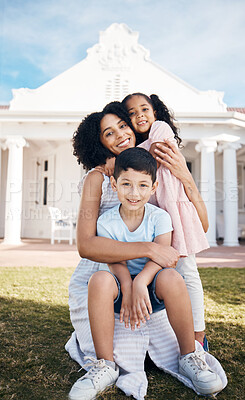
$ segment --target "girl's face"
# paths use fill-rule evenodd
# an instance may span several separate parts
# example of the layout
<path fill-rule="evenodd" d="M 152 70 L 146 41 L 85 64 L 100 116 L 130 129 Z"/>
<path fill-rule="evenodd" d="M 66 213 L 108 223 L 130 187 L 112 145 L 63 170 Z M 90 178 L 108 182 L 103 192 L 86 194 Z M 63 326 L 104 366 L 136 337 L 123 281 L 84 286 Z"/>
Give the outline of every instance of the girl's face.
<path fill-rule="evenodd" d="M 126 106 L 133 126 L 136 132 L 143 135 L 146 139 L 151 127 L 151 126 L 156 119 L 155 112 L 151 104 L 142 96 L 138 95 L 134 95 L 126 102 Z"/>
<path fill-rule="evenodd" d="M 121 119 L 115 114 L 106 114 L 102 119 L 100 123 L 100 130 L 101 128 L 100 139 L 101 143 L 107 148 L 114 154 L 117 155 L 126 149 L 129 148 L 135 147 L 135 143 L 136 141 L 135 136 L 133 132 L 126 122 Z"/>

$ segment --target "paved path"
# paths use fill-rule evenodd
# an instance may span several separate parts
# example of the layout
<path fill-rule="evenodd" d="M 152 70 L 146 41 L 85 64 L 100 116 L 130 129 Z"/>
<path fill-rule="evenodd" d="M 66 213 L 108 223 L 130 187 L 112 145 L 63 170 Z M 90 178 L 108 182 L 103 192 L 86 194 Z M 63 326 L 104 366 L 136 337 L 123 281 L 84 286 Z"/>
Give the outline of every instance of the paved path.
<path fill-rule="evenodd" d="M 80 258 L 76 249 L 76 245 L 70 245 L 63 242 L 59 244 L 51 245 L 49 240 L 39 240 L 32 239 L 28 240 L 23 240 L 23 243 L 19 246 L 14 246 L 4 245 L 0 240 L 0 266 L 34 266 L 65 267 L 70 267 L 74 268 L 78 263 Z M 217 246 L 204 251 L 198 254 L 197 261 L 199 267 L 224 267 L 245 268 L 245 246 L 231 247 Z"/>

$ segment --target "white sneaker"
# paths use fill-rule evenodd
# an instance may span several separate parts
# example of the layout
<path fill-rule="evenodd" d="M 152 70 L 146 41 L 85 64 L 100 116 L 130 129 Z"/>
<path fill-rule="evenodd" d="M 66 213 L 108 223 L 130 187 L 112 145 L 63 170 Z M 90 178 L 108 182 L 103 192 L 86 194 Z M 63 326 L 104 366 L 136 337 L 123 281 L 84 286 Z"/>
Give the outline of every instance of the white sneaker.
<path fill-rule="evenodd" d="M 196 351 L 187 355 L 179 360 L 179 372 L 190 379 L 198 392 L 202 394 L 209 394 L 216 393 L 222 390 L 223 386 L 221 379 L 217 373 L 210 368 L 206 362 L 204 357 L 205 353 L 204 351 Z"/>
<path fill-rule="evenodd" d="M 116 381 L 119 375 L 119 369 L 117 366 L 115 370 L 106 364 L 105 359 L 98 360 L 92 357 L 85 357 L 85 359 L 90 359 L 91 363 L 85 364 L 83 368 L 91 366 L 91 369 L 82 377 L 77 380 L 71 389 L 69 393 L 69 400 L 91 400 L 96 398 L 97 394 L 103 391 L 108 387 L 113 385 Z"/>

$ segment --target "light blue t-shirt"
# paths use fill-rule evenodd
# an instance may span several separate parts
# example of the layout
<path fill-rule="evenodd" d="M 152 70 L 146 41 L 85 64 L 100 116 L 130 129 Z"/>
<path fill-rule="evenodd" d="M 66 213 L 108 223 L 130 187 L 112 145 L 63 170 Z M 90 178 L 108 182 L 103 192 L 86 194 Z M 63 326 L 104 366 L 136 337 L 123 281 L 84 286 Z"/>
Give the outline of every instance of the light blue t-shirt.
<path fill-rule="evenodd" d="M 145 211 L 143 220 L 139 227 L 134 231 L 130 232 L 120 215 L 119 210 L 120 204 L 107 211 L 100 216 L 97 221 L 97 235 L 124 242 L 152 242 L 157 236 L 173 231 L 170 215 L 165 211 L 148 203 L 145 206 Z M 144 266 L 149 259 L 145 257 L 127 261 L 127 266 L 131 275 L 137 275 L 144 267 Z"/>

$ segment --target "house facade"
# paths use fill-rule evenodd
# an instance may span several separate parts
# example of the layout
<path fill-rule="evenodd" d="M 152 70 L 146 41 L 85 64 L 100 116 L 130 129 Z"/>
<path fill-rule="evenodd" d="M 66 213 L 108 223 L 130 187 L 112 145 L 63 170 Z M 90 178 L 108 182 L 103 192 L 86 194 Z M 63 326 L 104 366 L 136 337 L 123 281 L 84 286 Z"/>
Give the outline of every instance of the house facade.
<path fill-rule="evenodd" d="M 245 235 L 245 109 L 229 109 L 223 101 L 223 93 L 214 90 L 200 91 L 166 70 L 152 61 L 148 50 L 138 43 L 138 33 L 133 31 L 123 24 L 113 24 L 100 34 L 99 42 L 87 51 L 87 57 L 68 70 L 36 89 L 21 89 L 13 90 L 13 98 L 9 105 L 0 107 L 0 163 L 1 167 L 0 182 L 0 237 L 4 238 L 4 243 L 15 244 L 21 243 L 21 238 L 50 238 L 50 218 L 47 206 L 59 207 L 64 215 L 72 214 L 75 218 L 79 204 L 79 197 L 77 193 L 77 184 L 84 173 L 72 153 L 72 135 L 78 125 L 87 114 L 101 109 L 107 103 L 114 100 L 121 100 L 126 95 L 133 92 L 156 93 L 174 113 L 179 125 L 184 147 L 182 151 L 207 206 L 209 216 L 210 226 L 207 236 L 211 246 L 215 246 L 217 237 L 224 237 L 224 245 L 231 246 L 238 245 L 238 238 Z"/>

